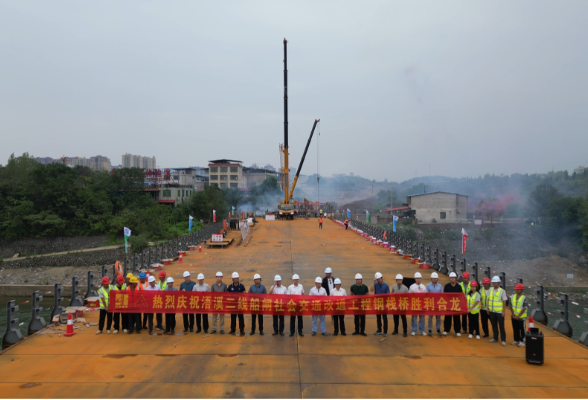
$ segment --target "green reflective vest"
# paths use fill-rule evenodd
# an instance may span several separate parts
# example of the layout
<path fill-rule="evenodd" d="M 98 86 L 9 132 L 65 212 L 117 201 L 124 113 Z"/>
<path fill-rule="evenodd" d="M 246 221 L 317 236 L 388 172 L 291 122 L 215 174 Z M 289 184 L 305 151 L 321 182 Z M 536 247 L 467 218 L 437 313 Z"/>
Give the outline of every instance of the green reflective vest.
<path fill-rule="evenodd" d="M 463 293 L 467 295 L 467 293 L 469 293 L 471 289 L 471 282 L 468 282 L 467 288 L 464 287 L 464 283 L 462 282 L 459 283 L 462 289 Z"/>
<path fill-rule="evenodd" d="M 472 314 L 476 314 L 480 313 L 481 305 L 480 301 L 476 306 L 473 305 L 476 301 L 476 294 L 478 293 L 474 293 L 470 295 L 469 294 L 466 296 L 468 309 L 471 309 L 470 313 Z M 474 306 L 473 308 L 470 307 Z"/>
<path fill-rule="evenodd" d="M 160 290 L 167 290 L 167 281 L 164 281 L 163 283 L 160 281 L 158 281 L 158 283 Z"/>
<path fill-rule="evenodd" d="M 481 308 L 487 310 L 488 308 L 488 297 L 486 294 L 486 290 L 482 287 L 479 292 L 481 296 Z"/>
<path fill-rule="evenodd" d="M 100 304 L 100 308 L 107 310 L 109 306 L 109 293 L 112 288 L 112 284 L 111 286 L 110 284 L 107 291 L 102 285 L 98 291 L 99 294 L 102 293 L 103 297 L 100 297 L 99 300 Z"/>
<path fill-rule="evenodd" d="M 526 296 L 522 295 L 518 298 L 516 294 L 511 297 L 512 304 L 512 308 L 515 316 L 519 315 L 523 308 L 525 308 L 524 306 L 525 301 L 525 297 Z M 526 318 L 527 316 L 527 310 L 525 309 L 525 312 L 519 317 L 522 318 Z"/>
<path fill-rule="evenodd" d="M 503 290 L 504 289 L 500 288 L 496 291 L 493 287 L 490 291 L 488 302 L 488 308 L 489 312 L 502 313 L 503 309 L 503 303 L 502 296 Z"/>

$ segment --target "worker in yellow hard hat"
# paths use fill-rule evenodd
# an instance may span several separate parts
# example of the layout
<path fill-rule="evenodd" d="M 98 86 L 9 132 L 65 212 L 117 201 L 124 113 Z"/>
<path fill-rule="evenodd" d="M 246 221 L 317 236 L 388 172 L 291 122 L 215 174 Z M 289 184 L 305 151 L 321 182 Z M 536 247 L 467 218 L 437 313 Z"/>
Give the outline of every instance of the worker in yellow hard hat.
<path fill-rule="evenodd" d="M 129 334 L 132 334 L 136 328 L 137 334 L 140 334 L 141 328 L 142 327 L 141 322 L 141 313 L 128 313 Z M 131 274 L 131 276 L 129 279 L 129 286 L 128 290 L 132 292 L 138 291 L 137 287 L 139 282 L 138 278 Z"/>

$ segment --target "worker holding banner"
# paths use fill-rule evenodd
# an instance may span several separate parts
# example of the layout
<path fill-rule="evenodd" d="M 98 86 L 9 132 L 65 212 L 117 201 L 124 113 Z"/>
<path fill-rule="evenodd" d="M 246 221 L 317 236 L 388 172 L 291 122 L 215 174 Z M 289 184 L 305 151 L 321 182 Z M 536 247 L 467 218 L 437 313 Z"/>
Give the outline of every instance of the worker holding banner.
<path fill-rule="evenodd" d="M 235 334 L 236 330 L 236 325 L 237 317 L 239 320 L 239 327 L 241 336 L 245 336 L 245 327 L 244 318 L 243 314 L 231 314 L 231 329 L 229 334 Z M 232 277 L 233 283 L 227 288 L 227 292 L 232 293 L 244 293 L 246 290 L 244 285 L 239 282 L 239 275 L 237 272 L 233 272 Z"/>

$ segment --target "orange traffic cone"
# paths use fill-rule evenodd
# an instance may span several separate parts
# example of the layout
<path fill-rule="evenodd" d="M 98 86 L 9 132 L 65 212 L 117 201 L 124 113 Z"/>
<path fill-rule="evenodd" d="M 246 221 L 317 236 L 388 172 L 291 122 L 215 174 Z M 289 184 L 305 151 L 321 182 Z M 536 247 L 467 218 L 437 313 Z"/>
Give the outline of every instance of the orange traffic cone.
<path fill-rule="evenodd" d="M 179 263 L 183 263 L 183 258 L 181 254 L 179 256 Z"/>
<path fill-rule="evenodd" d="M 71 313 L 67 315 L 68 316 L 66 332 L 64 335 L 65 336 L 71 336 L 75 335 L 75 332 L 73 328 L 73 321 Z"/>
<path fill-rule="evenodd" d="M 528 323 L 528 330 L 530 333 L 532 327 L 533 329 L 534 327 L 534 321 L 532 316 L 529 316 Z"/>
<path fill-rule="evenodd" d="M 199 247 L 199 251 L 201 254 L 202 250 L 202 247 L 200 243 Z"/>

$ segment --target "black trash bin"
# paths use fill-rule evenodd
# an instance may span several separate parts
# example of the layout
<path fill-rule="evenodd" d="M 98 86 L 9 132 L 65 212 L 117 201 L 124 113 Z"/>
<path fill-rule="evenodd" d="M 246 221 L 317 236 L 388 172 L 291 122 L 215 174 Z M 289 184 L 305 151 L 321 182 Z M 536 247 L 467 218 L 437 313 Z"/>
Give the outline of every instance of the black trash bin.
<path fill-rule="evenodd" d="M 531 328 L 530 332 L 527 332 L 525 342 L 526 346 L 526 362 L 533 364 L 538 364 L 540 365 L 544 363 L 544 337 L 542 333 L 538 328 Z"/>

